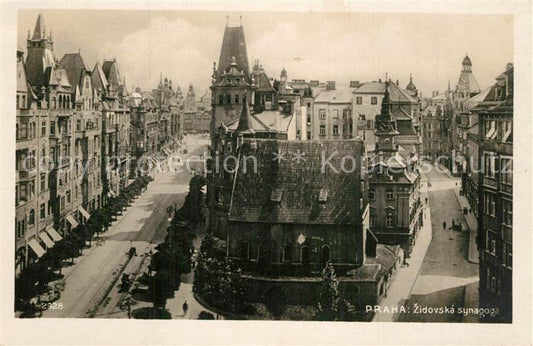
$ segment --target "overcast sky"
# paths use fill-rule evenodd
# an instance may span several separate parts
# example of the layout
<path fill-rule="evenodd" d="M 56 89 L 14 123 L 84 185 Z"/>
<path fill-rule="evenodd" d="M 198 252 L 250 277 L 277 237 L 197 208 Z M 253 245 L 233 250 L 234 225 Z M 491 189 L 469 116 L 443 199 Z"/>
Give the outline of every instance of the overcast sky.
<path fill-rule="evenodd" d="M 239 16 L 242 15 L 250 64 L 257 57 L 270 77 L 277 78 L 283 66 L 288 71 L 289 79 L 302 79 L 335 80 L 339 83 L 347 83 L 351 80 L 370 81 L 385 77 L 385 73 L 405 87 L 412 72 L 415 85 L 426 95 L 430 95 L 432 90 L 445 90 L 449 79 L 453 88 L 457 82 L 463 57 L 467 52 L 473 63 L 473 71 L 482 89 L 494 83 L 494 77 L 505 69 L 505 63 L 513 61 L 513 29 L 512 16 L 496 15 L 446 14 L 400 14 L 289 12 L 246 12 L 242 13 L 127 10 L 20 10 L 18 25 L 18 42 L 25 52 L 28 29 L 32 35 L 38 13 L 43 13 L 47 30 L 53 29 L 54 54 L 60 58 L 65 54 L 80 51 L 87 65 L 92 69 L 97 61 L 115 57 L 130 89 L 133 85 L 149 91 L 158 85 L 160 71 L 185 90 L 192 81 L 198 97 L 209 87 L 213 61 L 218 61 L 227 14 L 230 19 L 230 26 L 239 25 Z"/>

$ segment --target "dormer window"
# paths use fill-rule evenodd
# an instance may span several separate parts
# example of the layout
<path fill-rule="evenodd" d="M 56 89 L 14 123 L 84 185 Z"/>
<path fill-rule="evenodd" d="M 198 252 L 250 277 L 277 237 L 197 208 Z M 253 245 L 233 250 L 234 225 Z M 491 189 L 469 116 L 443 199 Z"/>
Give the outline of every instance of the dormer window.
<path fill-rule="evenodd" d="M 319 198 L 318 196 L 319 203 L 323 204 L 327 202 L 328 196 L 328 191 L 325 189 L 321 189 L 319 193 Z"/>

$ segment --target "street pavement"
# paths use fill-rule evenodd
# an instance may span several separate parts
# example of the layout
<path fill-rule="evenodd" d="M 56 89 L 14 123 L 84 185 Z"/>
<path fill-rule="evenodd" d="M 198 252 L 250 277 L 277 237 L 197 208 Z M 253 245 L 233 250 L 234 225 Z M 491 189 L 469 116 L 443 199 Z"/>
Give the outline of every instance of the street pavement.
<path fill-rule="evenodd" d="M 109 292 L 110 300 L 117 300 L 113 295 L 119 294 L 115 284 L 122 272 L 130 270 L 127 252 L 131 246 L 136 246 L 139 259 L 156 244 L 164 240 L 168 223 L 167 206 L 181 206 L 188 191 L 188 186 L 191 175 L 188 171 L 176 174 L 154 172 L 155 179 L 148 186 L 147 191 L 137 198 L 127 210 L 110 228 L 104 235 L 106 242 L 100 246 L 94 245 L 89 249 L 84 250 L 84 255 L 76 259 L 73 265 L 63 270 L 66 284 L 59 300 L 62 304 L 63 309 L 48 310 L 43 312 L 43 317 L 88 317 L 93 314 L 97 315 L 97 307 L 104 302 Z M 180 156 L 184 158 L 203 152 L 209 140 L 189 136 L 186 141 L 189 154 Z"/>
<path fill-rule="evenodd" d="M 467 232 L 459 232 L 451 229 L 452 222 L 467 224 L 454 191 L 460 182 L 458 178 L 454 178 L 436 169 L 432 169 L 426 174 L 431 185 L 429 192 L 429 202 L 431 211 L 432 229 L 432 240 L 427 252 L 419 275 L 415 283 L 410 297 L 404 304 L 408 312 L 400 316 L 400 321 L 411 322 L 460 322 L 464 321 L 477 322 L 471 319 L 465 319 L 459 312 L 458 308 L 471 307 L 476 307 L 478 303 L 477 291 L 474 289 L 479 281 L 478 272 L 478 266 L 468 261 L 469 236 Z M 444 312 L 425 312 L 429 308 L 455 308 Z M 443 222 L 446 222 L 446 229 L 443 229 Z"/>

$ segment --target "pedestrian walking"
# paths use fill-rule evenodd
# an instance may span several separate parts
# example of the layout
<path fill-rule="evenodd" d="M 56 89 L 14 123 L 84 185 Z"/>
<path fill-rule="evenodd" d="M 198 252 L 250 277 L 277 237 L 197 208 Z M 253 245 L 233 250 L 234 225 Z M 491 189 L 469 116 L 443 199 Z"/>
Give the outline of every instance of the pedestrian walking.
<path fill-rule="evenodd" d="M 426 196 L 425 201 L 425 203 L 428 204 L 428 198 Z"/>
<path fill-rule="evenodd" d="M 455 222 L 453 218 L 452 221 L 452 227 L 455 227 Z"/>
<path fill-rule="evenodd" d="M 188 305 L 186 299 L 185 302 L 184 302 L 182 307 L 183 309 L 184 316 L 188 315 L 187 314 L 188 309 Z"/>
<path fill-rule="evenodd" d="M 443 228 L 445 231 L 446 227 L 446 223 L 447 222 L 443 221 Z"/>

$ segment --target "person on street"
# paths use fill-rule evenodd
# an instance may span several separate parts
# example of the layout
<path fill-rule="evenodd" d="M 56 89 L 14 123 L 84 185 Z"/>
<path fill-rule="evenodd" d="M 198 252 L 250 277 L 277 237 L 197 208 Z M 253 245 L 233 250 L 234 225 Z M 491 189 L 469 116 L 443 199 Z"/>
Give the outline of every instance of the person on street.
<path fill-rule="evenodd" d="M 443 228 L 445 231 L 446 227 L 446 223 L 447 222 L 443 221 Z"/>
<path fill-rule="evenodd" d="M 428 198 L 426 196 L 425 201 L 425 203 L 428 204 Z"/>
<path fill-rule="evenodd" d="M 455 222 L 453 218 L 452 221 L 452 227 L 455 227 Z"/>
<path fill-rule="evenodd" d="M 188 307 L 188 306 L 186 299 L 185 302 L 183 304 L 183 311 L 185 317 L 187 315 Z"/>

